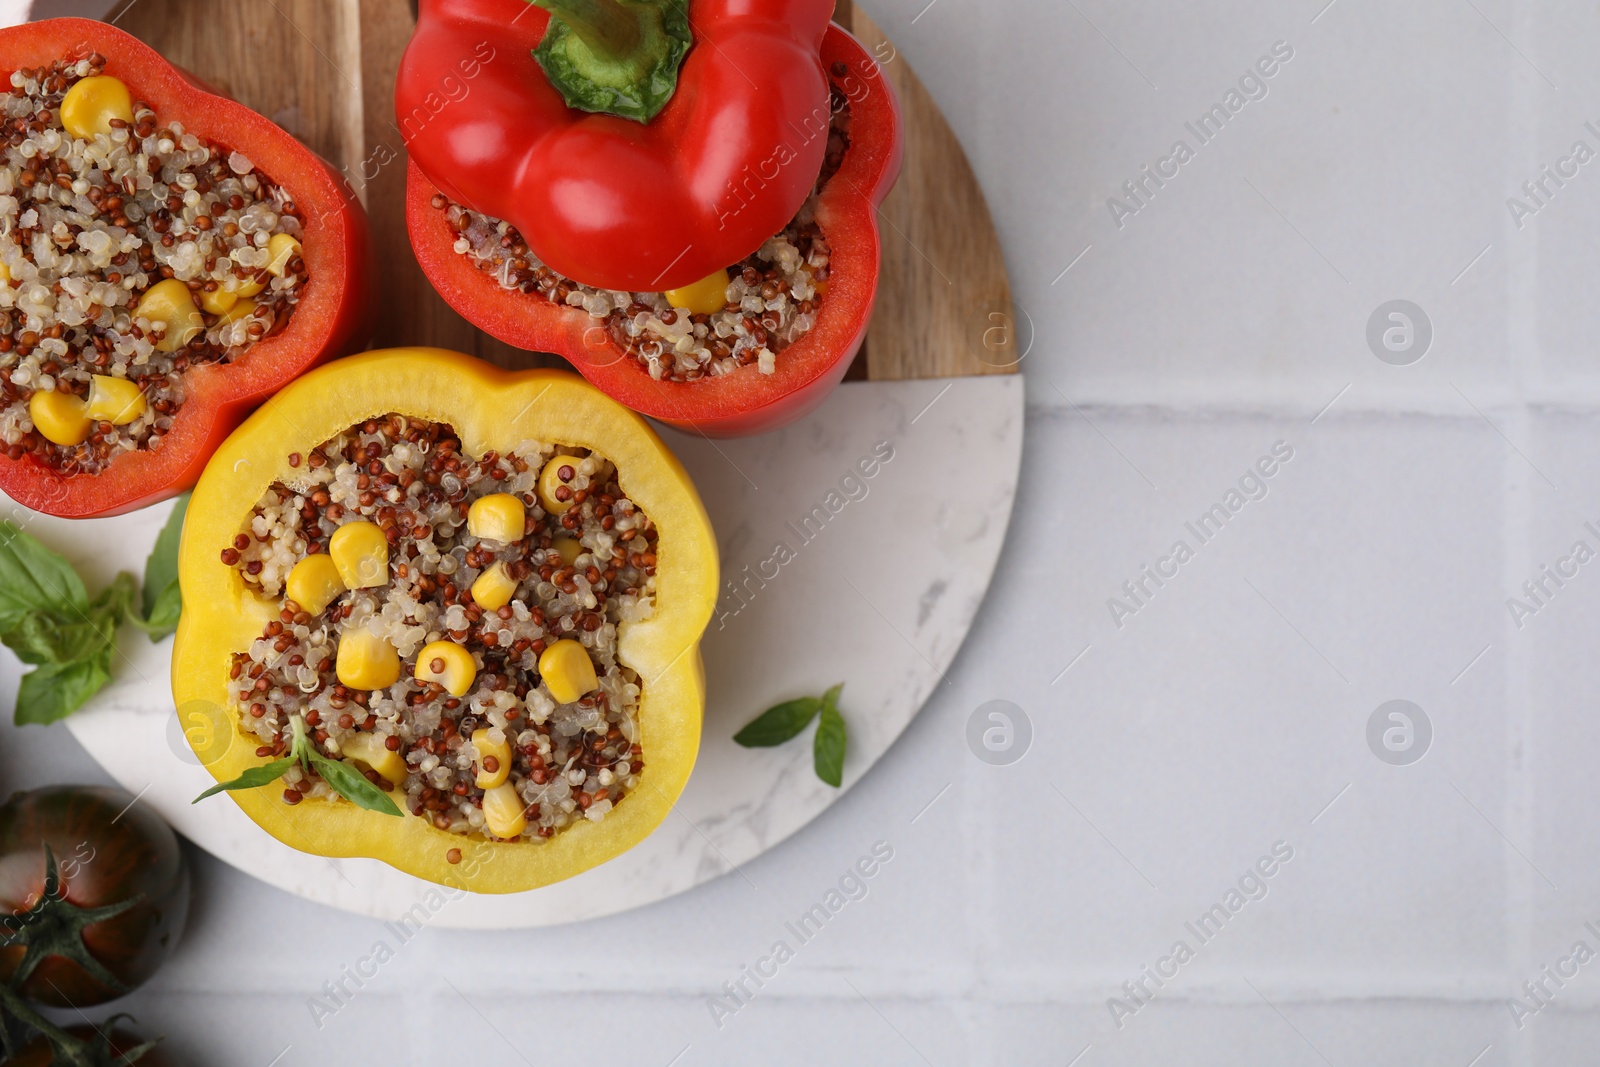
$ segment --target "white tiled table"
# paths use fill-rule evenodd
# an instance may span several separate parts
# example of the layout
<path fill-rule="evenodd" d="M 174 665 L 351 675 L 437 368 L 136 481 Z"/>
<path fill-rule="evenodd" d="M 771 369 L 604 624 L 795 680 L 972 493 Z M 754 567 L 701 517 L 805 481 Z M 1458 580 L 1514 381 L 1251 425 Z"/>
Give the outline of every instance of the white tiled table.
<path fill-rule="evenodd" d="M 1599 159 L 1586 165 L 1518 228 L 1505 202 L 1600 124 L 1600 10 L 1587 3 L 1474 0 L 1157 3 L 881 0 L 870 7 L 945 106 L 987 189 L 1037 341 L 1026 365 L 1031 400 L 1025 474 L 1006 557 L 978 625 L 944 687 L 872 775 L 815 824 L 743 872 L 645 910 L 575 927 L 503 935 L 424 930 L 319 1029 L 308 1000 L 392 933 L 275 892 L 198 855 L 199 897 L 191 933 L 169 968 L 125 1006 L 199 1064 L 329 1063 L 548 1063 L 596 1053 L 643 1064 L 1437 1064 L 1449 1067 L 1592 1062 L 1600 1024 L 1600 959 L 1588 964 L 1518 1029 L 1506 1001 L 1600 926 L 1600 729 L 1591 697 L 1600 687 L 1600 562 L 1589 563 L 1519 630 L 1506 601 L 1600 522 Z M 894 859 L 720 1029 L 709 1003 L 881 839 Z M 1278 40 L 1294 57 L 1119 230 L 1105 200 L 1156 160 Z M 1295 456 L 1120 629 L 1105 602 L 1156 560 L 1278 440 Z M 0 773 L 10 785 L 102 778 L 63 730 L 0 730 Z M 1033 719 L 1033 750 L 1011 767 L 982 764 L 964 742 L 969 714 L 996 697 L 1017 702 Z M 1400 297 L 1424 308 L 1436 334 L 1425 359 L 1404 368 L 1379 361 L 1364 338 L 1372 310 Z M 1368 751 L 1368 716 L 1397 697 L 1425 709 L 1434 737 L 1422 761 L 1394 767 Z M 1206 944 L 1187 929 L 1281 840 L 1294 854 Z M 1118 1030 L 1106 1005 L 1181 938 L 1196 953 Z"/>

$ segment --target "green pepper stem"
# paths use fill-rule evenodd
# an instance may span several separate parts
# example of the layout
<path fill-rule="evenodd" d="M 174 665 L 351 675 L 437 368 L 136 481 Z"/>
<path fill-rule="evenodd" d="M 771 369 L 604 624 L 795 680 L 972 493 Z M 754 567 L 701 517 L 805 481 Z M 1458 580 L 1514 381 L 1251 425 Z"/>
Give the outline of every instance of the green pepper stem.
<path fill-rule="evenodd" d="M 667 104 L 675 92 L 680 65 L 694 42 L 685 0 L 528 0 L 551 14 L 548 26 L 534 56 L 550 82 L 570 108 L 648 122 Z"/>
<path fill-rule="evenodd" d="M 535 5 L 545 10 L 562 22 L 598 57 L 613 61 L 624 61 L 635 57 L 643 36 L 638 10 L 626 8 L 616 0 L 529 0 Z"/>

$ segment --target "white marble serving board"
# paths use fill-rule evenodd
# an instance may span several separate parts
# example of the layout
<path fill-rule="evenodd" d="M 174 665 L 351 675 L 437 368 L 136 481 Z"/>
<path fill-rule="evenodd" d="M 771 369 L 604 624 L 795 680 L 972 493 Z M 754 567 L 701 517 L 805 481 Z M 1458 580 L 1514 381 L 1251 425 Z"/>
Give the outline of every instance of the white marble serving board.
<path fill-rule="evenodd" d="M 394 920 L 421 904 L 437 926 L 481 928 L 529 927 L 588 919 L 651 903 L 736 869 L 806 825 L 860 779 L 903 731 L 946 672 L 978 610 L 1003 544 L 1020 469 L 1024 382 L 1019 376 L 844 385 L 815 415 L 781 432 L 746 440 L 714 442 L 669 431 L 666 436 L 697 482 L 718 534 L 726 584 L 704 645 L 709 695 L 700 759 L 674 814 L 642 845 L 598 868 L 558 885 L 510 896 L 440 895 L 427 884 L 373 860 L 332 860 L 295 851 L 264 833 L 224 796 L 192 806 L 190 800 L 212 782 L 182 739 L 169 695 L 170 640 L 154 645 L 131 628 L 120 635 L 116 681 L 68 721 L 73 734 L 109 773 L 199 846 L 244 871 L 295 894 L 353 912 Z M 841 705 L 850 730 L 843 789 L 827 787 L 812 773 L 809 735 L 774 750 L 744 750 L 730 740 L 740 726 L 772 703 L 821 690 L 844 681 Z M 10 505 L 10 518 L 73 559 L 93 591 L 123 568 L 140 573 L 168 506 L 114 519 L 74 522 L 39 516 Z"/>

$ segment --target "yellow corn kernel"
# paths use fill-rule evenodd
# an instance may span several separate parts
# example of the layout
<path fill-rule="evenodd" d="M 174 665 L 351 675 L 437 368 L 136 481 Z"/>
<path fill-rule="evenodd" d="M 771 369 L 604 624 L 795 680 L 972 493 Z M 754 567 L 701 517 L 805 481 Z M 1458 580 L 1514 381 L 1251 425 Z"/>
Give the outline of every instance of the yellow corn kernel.
<path fill-rule="evenodd" d="M 182 348 L 198 333 L 204 330 L 204 321 L 187 285 L 176 279 L 168 279 L 153 286 L 142 297 L 135 311 L 135 316 L 165 325 L 165 337 L 154 347 L 163 352 L 174 352 Z"/>
<path fill-rule="evenodd" d="M 552 545 L 565 565 L 569 566 L 573 565 L 579 556 L 583 553 L 584 549 L 578 540 L 565 537 L 554 538 Z"/>
<path fill-rule="evenodd" d="M 471 594 L 475 604 L 488 611 L 494 611 L 509 603 L 513 597 L 519 584 L 510 573 L 508 566 L 504 561 L 497 561 L 477 578 L 471 587 Z"/>
<path fill-rule="evenodd" d="M 220 314 L 218 325 L 227 325 L 239 320 L 253 315 L 257 306 L 257 302 L 247 297 L 243 297 L 234 302 L 230 308 Z"/>
<path fill-rule="evenodd" d="M 460 697 L 470 691 L 476 675 L 476 665 L 472 654 L 461 645 L 448 641 L 436 641 L 426 645 L 417 656 L 414 676 L 418 681 L 439 683 L 453 696 Z"/>
<path fill-rule="evenodd" d="M 385 533 L 376 525 L 363 519 L 343 524 L 330 538 L 328 552 L 346 588 L 353 589 L 377 587 L 387 585 L 389 580 L 389 548 Z"/>
<path fill-rule="evenodd" d="M 201 291 L 201 307 L 206 313 L 217 316 L 222 316 L 228 313 L 241 298 L 239 293 L 219 288 L 209 291 Z"/>
<path fill-rule="evenodd" d="M 336 673 L 340 683 L 349 688 L 363 690 L 384 689 L 396 683 L 400 675 L 400 660 L 396 649 L 390 641 L 374 634 L 364 625 L 347 632 L 341 637 L 336 657 Z"/>
<path fill-rule="evenodd" d="M 12 275 L 9 267 L 4 263 L 0 261 L 0 282 L 9 283 L 12 279 Z"/>
<path fill-rule="evenodd" d="M 52 443 L 63 446 L 74 446 L 82 443 L 90 434 L 93 422 L 86 413 L 84 400 L 59 390 L 34 392 L 29 402 L 30 417 L 39 433 Z"/>
<path fill-rule="evenodd" d="M 318 553 L 305 557 L 294 565 L 287 579 L 285 587 L 287 598 L 312 615 L 321 615 L 332 602 L 345 591 L 346 587 L 334 562 L 327 553 Z"/>
<path fill-rule="evenodd" d="M 242 299 L 254 297 L 266 289 L 267 281 L 263 275 L 252 275 L 251 277 L 238 285 L 232 290 L 235 295 Z"/>
<path fill-rule="evenodd" d="M 504 782 L 487 791 L 483 797 L 482 808 L 487 829 L 493 836 L 504 839 L 518 838 L 526 827 L 525 804 L 512 783 Z"/>
<path fill-rule="evenodd" d="M 340 750 L 343 758 L 360 761 L 396 786 L 403 785 L 408 772 L 406 761 L 400 752 L 387 749 L 384 735 L 371 732 L 358 732 L 340 742 Z"/>
<path fill-rule="evenodd" d="M 728 299 L 729 276 L 726 270 L 718 270 L 710 276 L 683 288 L 667 290 L 664 294 L 671 307 L 688 311 L 692 314 L 713 314 L 723 309 Z"/>
<path fill-rule="evenodd" d="M 303 248 L 298 240 L 288 234 L 276 234 L 270 238 L 267 248 L 271 258 L 265 268 L 272 276 L 281 277 L 286 273 L 289 262 L 295 257 L 301 255 Z"/>
<path fill-rule="evenodd" d="M 510 543 L 522 539 L 525 531 L 525 507 L 517 496 L 507 493 L 486 495 L 473 502 L 469 509 L 467 526 L 469 533 L 481 539 Z"/>
<path fill-rule="evenodd" d="M 537 498 L 546 512 L 553 515 L 562 514 L 572 506 L 573 491 L 567 483 L 575 477 L 579 458 L 571 456 L 555 455 L 542 469 L 536 485 Z M 567 477 L 561 476 L 565 470 Z"/>
<path fill-rule="evenodd" d="M 499 786 L 508 779 L 512 763 L 512 751 L 510 741 L 501 729 L 502 738 L 499 742 L 491 741 L 489 728 L 479 728 L 473 732 L 472 741 L 478 756 L 475 784 L 480 788 L 491 789 Z M 487 763 L 494 761 L 494 769 L 490 770 Z"/>
<path fill-rule="evenodd" d="M 541 655 L 538 662 L 539 672 L 554 699 L 561 704 L 573 703 L 599 686 L 594 666 L 586 649 L 577 640 L 565 639 L 550 645 Z"/>
<path fill-rule="evenodd" d="M 128 379 L 102 375 L 93 375 L 85 413 L 91 420 L 123 425 L 134 421 L 147 412 L 147 401 L 138 384 Z"/>
<path fill-rule="evenodd" d="M 64 96 L 60 106 L 60 119 L 64 128 L 75 138 L 91 139 L 98 134 L 110 134 L 112 119 L 119 119 L 131 125 L 134 119 L 131 94 L 126 84 L 114 77 L 102 75 L 84 78 L 73 85 Z"/>

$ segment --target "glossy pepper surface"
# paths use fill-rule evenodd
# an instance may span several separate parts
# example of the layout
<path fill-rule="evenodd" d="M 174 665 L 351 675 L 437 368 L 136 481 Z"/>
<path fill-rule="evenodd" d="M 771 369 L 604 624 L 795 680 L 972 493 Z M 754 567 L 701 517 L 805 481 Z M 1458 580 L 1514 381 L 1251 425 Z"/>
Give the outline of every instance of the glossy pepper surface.
<path fill-rule="evenodd" d="M 642 779 L 600 823 L 582 819 L 542 843 L 493 841 L 439 830 L 427 818 L 371 812 L 343 800 L 308 799 L 291 807 L 281 800 L 281 785 L 228 793 L 260 827 L 295 849 L 330 856 L 366 856 L 440 884 L 486 893 L 519 892 L 572 877 L 625 851 L 645 838 L 669 812 L 688 779 L 697 754 L 705 696 L 699 644 L 719 590 L 716 542 L 698 496 L 685 471 L 644 421 L 571 374 L 551 370 L 507 374 L 463 355 L 424 348 L 361 354 L 314 371 L 288 387 L 244 424 L 216 453 L 189 505 L 180 554 L 181 588 L 207 593 L 187 596 L 172 655 L 174 699 L 182 715 L 213 717 L 223 725 L 222 741 L 195 745 L 208 770 L 221 782 L 269 761 L 255 755 L 258 740 L 240 733 L 227 685 L 234 653 L 247 650 L 282 605 L 248 589 L 236 570 L 221 562 L 218 551 L 240 531 L 269 485 L 295 478 L 290 453 L 306 453 L 356 424 L 391 413 L 451 425 L 471 456 L 493 450 L 506 454 L 530 439 L 597 450 L 616 465 L 619 483 L 659 529 L 654 616 L 621 626 L 618 657 L 641 675 Z"/>
<path fill-rule="evenodd" d="M 820 52 L 834 0 L 686 0 L 693 39 L 669 100 L 650 121 L 573 109 L 534 54 L 551 27 L 552 15 L 521 0 L 422 0 L 416 32 L 401 63 L 396 92 L 397 119 L 412 161 L 432 183 L 463 206 L 514 224 L 546 265 L 584 284 L 617 290 L 654 291 L 690 285 L 752 253 L 788 223 L 809 195 L 825 156 L 830 109 L 828 81 Z M 648 6 L 640 0 L 591 0 L 598 8 L 628 10 Z M 546 2 L 557 9 L 590 5 Z"/>
<path fill-rule="evenodd" d="M 62 58 L 98 52 L 109 60 L 105 72 L 126 83 L 134 99 L 146 101 L 163 122 L 177 121 L 198 135 L 245 154 L 296 202 L 305 221 L 302 251 L 310 280 L 285 329 L 254 344 L 237 360 L 192 367 L 184 372 L 186 396 L 159 448 L 122 453 L 97 473 L 64 476 L 28 454 L 14 460 L 0 452 L 0 490 L 29 508 L 66 517 L 94 517 L 124 513 L 170 497 L 194 485 L 213 450 L 254 406 L 315 363 L 359 348 L 371 333 L 373 306 L 373 279 L 367 221 L 361 206 L 320 159 L 285 130 L 237 102 L 213 94 L 133 36 L 104 22 L 64 17 L 0 30 L 0 72 L 42 67 Z"/>
<path fill-rule="evenodd" d="M 692 382 L 659 381 L 617 344 L 604 325 L 579 308 L 554 304 L 543 294 L 509 290 L 455 249 L 456 235 L 432 201 L 439 190 L 413 161 L 409 177 L 407 217 L 413 247 L 427 276 L 448 303 L 476 326 L 517 348 L 561 354 L 595 385 L 630 408 L 680 428 L 720 438 L 768 431 L 814 410 L 843 377 L 865 337 L 878 289 L 880 254 L 879 207 L 898 177 L 903 151 L 898 100 L 877 62 L 851 34 L 831 25 L 821 48 L 830 76 L 850 109 L 850 140 L 841 165 L 819 195 L 815 216 L 830 247 L 828 288 L 811 329 L 777 356 L 774 374 L 762 374 L 754 365 Z"/>

